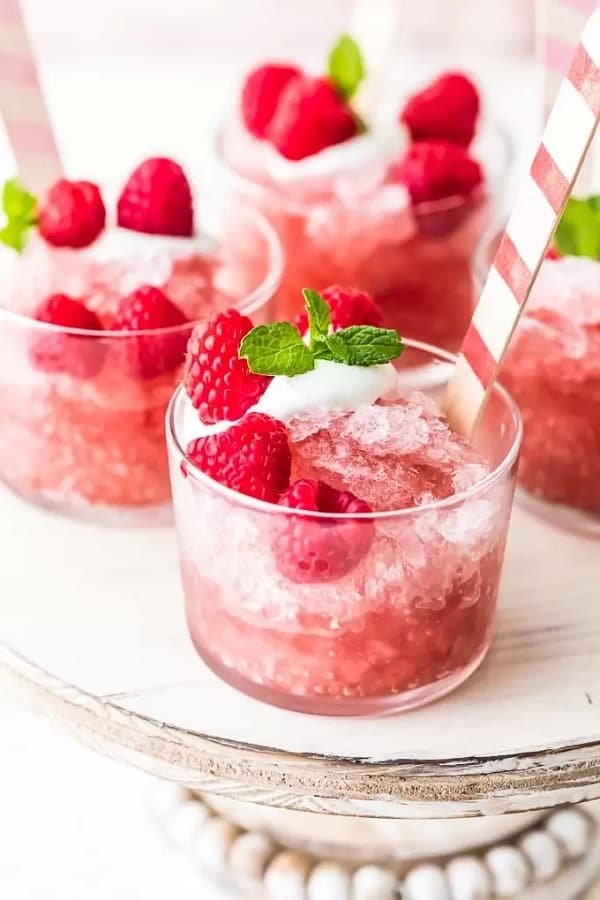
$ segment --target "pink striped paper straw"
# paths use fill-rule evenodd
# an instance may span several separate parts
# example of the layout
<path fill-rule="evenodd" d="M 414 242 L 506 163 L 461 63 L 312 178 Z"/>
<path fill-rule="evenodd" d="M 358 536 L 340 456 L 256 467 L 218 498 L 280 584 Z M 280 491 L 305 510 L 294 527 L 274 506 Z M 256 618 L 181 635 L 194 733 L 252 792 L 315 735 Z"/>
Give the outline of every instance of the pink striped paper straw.
<path fill-rule="evenodd" d="M 562 79 L 567 72 L 576 46 L 587 19 L 598 6 L 598 0 L 538 0 L 539 16 L 541 20 L 540 51 L 544 68 L 544 94 L 545 114 L 550 111 Z"/>
<path fill-rule="evenodd" d="M 35 193 L 41 192 L 61 175 L 62 167 L 48 111 L 39 79 L 33 51 L 27 32 L 19 0 L 0 0 L 0 111 L 15 160 L 20 178 L 27 187 Z"/>
<path fill-rule="evenodd" d="M 528 176 L 523 184 L 484 286 L 446 392 L 443 405 L 452 429 L 468 437 L 475 426 L 525 304 L 529 296 L 539 269 L 599 122 L 600 110 L 600 8 L 589 19 L 577 46 L 568 72 L 561 85 Z"/>

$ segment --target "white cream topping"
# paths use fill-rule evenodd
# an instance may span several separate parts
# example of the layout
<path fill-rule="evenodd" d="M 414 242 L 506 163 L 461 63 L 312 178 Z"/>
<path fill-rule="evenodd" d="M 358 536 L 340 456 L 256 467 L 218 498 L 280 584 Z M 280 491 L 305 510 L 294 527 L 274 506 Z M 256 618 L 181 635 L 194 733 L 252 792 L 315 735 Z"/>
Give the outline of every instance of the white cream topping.
<path fill-rule="evenodd" d="M 209 254 L 213 251 L 212 242 L 205 236 L 181 237 L 157 235 L 152 235 L 114 226 L 106 230 L 85 252 L 98 263 L 109 263 L 115 260 L 135 258 L 141 262 L 164 256 L 170 259 L 185 258 L 198 254 L 203 255 Z"/>
<path fill-rule="evenodd" d="M 373 405 L 378 399 L 394 397 L 397 390 L 397 372 L 391 363 L 367 367 L 352 366 L 325 360 L 316 360 L 314 370 L 295 376 L 275 376 L 258 402 L 247 412 L 261 412 L 285 422 L 299 415 L 322 410 L 346 412 L 354 411 L 361 407 Z M 184 445 L 197 437 L 226 430 L 233 423 L 224 421 L 214 426 L 205 426 L 199 421 L 198 414 L 186 395 L 181 423 L 181 438 Z"/>

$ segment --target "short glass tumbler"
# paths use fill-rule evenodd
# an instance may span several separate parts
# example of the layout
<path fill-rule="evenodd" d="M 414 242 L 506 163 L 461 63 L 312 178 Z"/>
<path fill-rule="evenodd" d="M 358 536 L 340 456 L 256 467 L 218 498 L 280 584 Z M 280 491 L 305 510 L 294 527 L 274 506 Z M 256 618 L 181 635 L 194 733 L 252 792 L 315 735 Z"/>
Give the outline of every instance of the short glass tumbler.
<path fill-rule="evenodd" d="M 600 262 L 582 256 L 545 260 L 502 367 L 500 377 L 519 405 L 524 425 L 524 434 L 519 473 L 519 501 L 537 515 L 571 531 L 595 537 L 600 536 Z M 480 291 L 500 239 L 496 229 L 483 239 L 476 258 L 475 283 Z"/>
<path fill-rule="evenodd" d="M 412 508 L 355 516 L 303 512 L 261 502 L 222 487 L 186 461 L 180 439 L 184 426 L 185 395 L 178 389 L 167 413 L 167 439 L 188 626 L 194 646 L 207 665 L 229 683 L 252 696 L 275 705 L 315 714 L 354 715 L 418 706 L 437 699 L 462 683 L 478 667 L 490 645 L 513 495 L 521 433 L 520 417 L 513 401 L 501 387 L 495 387 L 474 442 L 490 466 L 490 474 L 469 490 L 438 502 Z M 309 536 L 332 529 L 350 529 L 352 544 L 364 539 L 368 551 L 355 570 L 334 581 L 298 584 L 288 579 L 278 564 L 277 542 L 292 520 Z M 453 358 L 439 350 L 412 343 L 417 368 L 409 370 L 410 386 L 431 394 L 426 384 L 416 384 L 422 370 L 430 375 L 432 366 L 438 366 L 437 385 L 445 381 L 453 367 Z"/>
<path fill-rule="evenodd" d="M 309 286 L 319 291 L 333 284 L 351 285 L 372 294 L 382 311 L 385 325 L 411 337 L 457 352 L 473 312 L 471 268 L 476 245 L 495 214 L 496 199 L 504 194 L 511 153 L 508 138 L 494 123 L 484 122 L 474 141 L 473 155 L 482 161 L 486 179 L 484 186 L 469 197 L 457 196 L 412 204 L 404 187 L 397 183 L 393 173 L 398 160 L 383 141 L 377 157 L 353 160 L 347 170 L 315 179 L 313 172 L 282 185 L 274 182 L 263 171 L 257 143 L 245 139 L 240 123 L 230 122 L 221 130 L 216 149 L 220 174 L 234 196 L 263 213 L 276 229 L 286 253 L 286 269 L 276 299 L 277 319 L 291 319 L 302 310 L 301 289 Z"/>
<path fill-rule="evenodd" d="M 83 331 L 47 324 L 13 310 L 0 308 L 0 479 L 26 499 L 61 512 L 108 523 L 157 524 L 171 520 L 170 491 L 164 431 L 165 411 L 175 386 L 180 379 L 186 344 L 194 322 L 167 328 L 142 331 Z M 270 318 L 269 304 L 279 284 L 283 265 L 281 246 L 271 226 L 256 212 L 215 208 L 201 210 L 200 238 L 168 240 L 170 246 L 178 242 L 183 252 L 197 253 L 195 264 L 175 263 L 173 274 L 165 289 L 174 300 L 192 299 L 197 318 L 210 315 L 232 305 L 258 322 Z M 200 300 L 189 296 L 194 289 L 195 268 L 201 266 L 204 281 Z M 56 265 L 58 283 L 48 289 L 42 284 L 42 294 L 61 290 L 61 262 Z M 161 240 L 150 235 L 142 237 L 152 253 L 152 242 Z M 159 243 L 157 261 L 159 272 L 163 262 Z M 134 259 L 118 260 L 128 270 Z M 241 228 L 248 239 L 239 245 Z"/>

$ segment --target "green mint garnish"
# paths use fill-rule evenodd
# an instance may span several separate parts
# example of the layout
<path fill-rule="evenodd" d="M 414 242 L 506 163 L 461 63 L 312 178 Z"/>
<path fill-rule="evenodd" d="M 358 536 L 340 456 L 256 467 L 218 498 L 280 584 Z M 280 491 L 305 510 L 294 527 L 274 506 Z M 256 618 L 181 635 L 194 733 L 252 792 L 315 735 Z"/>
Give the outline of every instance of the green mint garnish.
<path fill-rule="evenodd" d="M 294 376 L 314 369 L 313 354 L 303 341 L 297 329 L 290 322 L 278 322 L 256 327 L 243 337 L 239 350 L 239 357 L 247 359 L 250 370 L 257 374 Z"/>
<path fill-rule="evenodd" d="M 309 322 L 309 333 L 311 344 L 313 344 L 321 338 L 327 336 L 331 323 L 331 311 L 329 305 L 318 292 L 310 289 L 303 289 L 302 293 L 305 300 L 305 305 Z"/>
<path fill-rule="evenodd" d="M 554 236 L 554 244 L 561 255 L 585 256 L 594 259 L 600 258 L 600 196 L 592 196 L 584 200 L 571 197 L 568 201 Z"/>
<path fill-rule="evenodd" d="M 7 220 L 5 225 L 0 231 L 0 241 L 18 252 L 22 252 L 27 242 L 27 236 L 30 228 L 36 224 L 37 199 L 24 189 L 16 179 L 11 179 L 5 183 L 2 195 L 2 208 Z"/>
<path fill-rule="evenodd" d="M 354 366 L 363 366 L 367 367 L 386 363 L 400 356 L 403 351 L 404 346 L 396 330 L 365 326 L 351 326 L 336 332 L 324 340 L 331 355 L 325 356 L 319 353 L 319 358 L 324 358 Z"/>
<path fill-rule="evenodd" d="M 331 50 L 328 63 L 328 75 L 342 97 L 348 101 L 355 94 L 358 87 L 365 75 L 365 68 L 360 50 L 356 42 L 349 35 L 342 35 Z"/>
<path fill-rule="evenodd" d="M 304 342 L 297 329 L 287 321 L 259 326 L 251 330 L 242 340 L 239 351 L 240 358 L 245 358 L 251 371 L 256 374 L 292 376 L 302 374 L 315 368 L 315 359 L 327 360 L 348 365 L 369 367 L 386 363 L 400 356 L 405 348 L 396 330 L 365 326 L 353 326 L 328 334 L 331 323 L 331 312 L 329 306 L 321 295 L 313 290 L 303 289 L 309 325 L 309 346 Z"/>

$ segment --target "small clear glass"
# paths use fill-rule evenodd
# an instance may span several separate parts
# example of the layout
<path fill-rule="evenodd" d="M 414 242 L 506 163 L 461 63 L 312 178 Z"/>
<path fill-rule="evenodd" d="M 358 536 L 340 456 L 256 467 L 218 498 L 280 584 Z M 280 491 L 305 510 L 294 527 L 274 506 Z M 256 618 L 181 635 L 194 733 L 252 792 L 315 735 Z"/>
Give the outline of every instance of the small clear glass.
<path fill-rule="evenodd" d="M 353 161 L 345 172 L 327 176 L 299 178 L 282 187 L 265 178 L 257 152 L 257 144 L 246 137 L 239 122 L 233 119 L 223 127 L 217 139 L 216 156 L 221 179 L 233 195 L 263 213 L 273 225 L 282 242 L 288 263 L 276 299 L 277 319 L 293 319 L 301 310 L 301 289 L 307 286 L 320 290 L 332 284 L 350 285 L 372 293 L 382 310 L 386 325 L 410 337 L 457 352 L 473 312 L 472 258 L 478 241 L 497 213 L 496 200 L 504 194 L 511 157 L 510 141 L 503 130 L 493 122 L 483 122 L 472 147 L 473 156 L 482 162 L 486 178 L 483 188 L 467 198 L 458 196 L 411 205 L 405 190 L 389 177 L 398 159 L 382 138 L 379 157 Z"/>
<path fill-rule="evenodd" d="M 61 512 L 93 520 L 121 524 L 158 524 L 171 520 L 170 492 L 164 430 L 165 410 L 181 372 L 186 343 L 195 321 L 171 328 L 142 331 L 83 331 L 42 323 L 30 317 L 41 299 L 60 290 L 69 294 L 81 251 L 57 251 L 58 260 L 52 259 L 52 284 L 31 282 L 31 303 L 25 289 L 27 314 L 0 307 L 0 478 L 13 490 L 30 501 Z M 147 282 L 149 261 L 155 280 L 174 302 L 192 304 L 196 321 L 232 305 L 258 322 L 271 318 L 270 304 L 281 280 L 283 257 L 280 243 L 271 226 L 256 212 L 203 203 L 199 213 L 198 237 L 187 239 L 167 239 L 168 253 L 163 253 L 165 239 L 136 235 L 143 248 L 142 257 L 111 257 L 109 264 L 117 280 L 123 275 L 130 291 Z M 89 284 L 90 270 L 86 267 L 85 286 L 90 292 L 106 289 L 106 284 Z M 199 267 L 203 276 L 201 297 L 194 297 Z"/>
<path fill-rule="evenodd" d="M 500 378 L 520 407 L 524 425 L 524 434 L 519 474 L 518 502 L 539 516 L 568 530 L 592 537 L 600 538 L 600 262 L 573 258 L 559 260 L 546 259 L 503 363 Z M 477 292 L 481 290 L 500 238 L 497 225 L 483 237 L 475 258 L 474 278 Z M 558 284 L 564 289 L 566 304 L 557 306 L 555 296 Z"/>
<path fill-rule="evenodd" d="M 250 695 L 271 704 L 314 714 L 353 715 L 412 708 L 433 701 L 459 686 L 482 662 L 491 641 L 521 438 L 521 423 L 517 407 L 503 388 L 495 387 L 474 441 L 489 465 L 491 473 L 470 489 L 445 500 L 398 511 L 343 516 L 299 511 L 257 501 L 219 485 L 186 461 L 181 438 L 184 431 L 185 396 L 181 388 L 176 391 L 167 414 L 167 439 L 188 626 L 197 653 L 221 678 Z M 356 569 L 336 580 L 299 584 L 288 578 L 277 563 L 277 540 L 292 516 L 306 537 L 327 529 L 352 530 L 353 543 L 364 537 L 368 551 Z M 410 387 L 439 398 L 439 390 L 419 383 L 420 373 L 439 367 L 438 385 L 446 383 L 455 359 L 443 351 L 412 342 L 416 366 L 403 372 Z"/>

